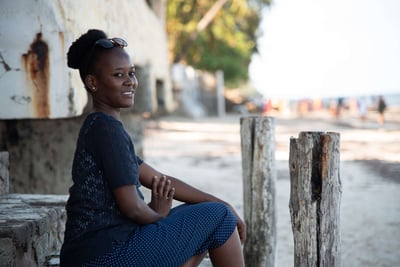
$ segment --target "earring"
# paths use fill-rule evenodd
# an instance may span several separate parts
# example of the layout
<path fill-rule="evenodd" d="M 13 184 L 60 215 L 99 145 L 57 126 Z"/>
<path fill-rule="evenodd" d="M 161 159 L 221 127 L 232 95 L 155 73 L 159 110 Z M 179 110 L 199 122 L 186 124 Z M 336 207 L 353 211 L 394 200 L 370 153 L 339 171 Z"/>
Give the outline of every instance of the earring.
<path fill-rule="evenodd" d="M 96 90 L 96 87 L 92 87 L 92 91 L 95 92 L 96 92 L 97 88 Z"/>

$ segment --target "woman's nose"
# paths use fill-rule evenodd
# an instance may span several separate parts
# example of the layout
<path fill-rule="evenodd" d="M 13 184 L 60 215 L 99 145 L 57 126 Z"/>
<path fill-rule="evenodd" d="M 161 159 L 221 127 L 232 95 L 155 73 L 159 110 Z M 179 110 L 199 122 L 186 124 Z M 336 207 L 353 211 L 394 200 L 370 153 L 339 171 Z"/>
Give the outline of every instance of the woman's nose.
<path fill-rule="evenodd" d="M 133 86 L 135 90 L 138 86 L 138 81 L 136 77 L 137 76 L 132 76 L 134 77 L 130 77 L 130 82 Z"/>
<path fill-rule="evenodd" d="M 129 85 L 127 86 L 133 85 L 138 82 L 137 81 L 137 80 L 135 76 L 131 77 L 132 76 L 127 76 L 127 78 L 126 78 L 124 83 L 126 84 L 124 85 Z"/>

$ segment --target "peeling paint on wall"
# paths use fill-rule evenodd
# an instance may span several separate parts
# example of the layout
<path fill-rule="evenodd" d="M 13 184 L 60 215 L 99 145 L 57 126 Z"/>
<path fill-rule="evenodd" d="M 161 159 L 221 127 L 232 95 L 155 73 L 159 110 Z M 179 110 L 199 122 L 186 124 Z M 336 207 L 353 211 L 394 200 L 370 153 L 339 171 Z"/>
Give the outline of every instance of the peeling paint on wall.
<path fill-rule="evenodd" d="M 65 44 L 65 37 L 63 32 L 58 32 L 59 37 L 61 46 L 62 47 L 62 51 L 66 51 Z"/>
<path fill-rule="evenodd" d="M 33 100 L 34 104 L 33 107 L 37 118 L 49 118 L 50 113 L 49 96 L 49 82 L 50 74 L 49 53 L 49 49 L 47 43 L 42 40 L 42 34 L 38 33 L 35 39 L 30 46 L 30 50 L 25 54 L 22 55 L 23 65 L 28 76 L 27 79 L 28 86 L 32 91 Z"/>
<path fill-rule="evenodd" d="M 11 68 L 5 61 L 0 52 L 0 62 L 3 66 L 3 67 L 6 72 L 11 70 Z"/>
<path fill-rule="evenodd" d="M 11 67 L 6 61 L 3 56 L 1 52 L 0 53 L 0 66 L 2 66 L 3 70 L 4 71 L 0 72 L 0 80 L 5 74 L 6 73 L 10 71 L 20 71 L 20 69 L 18 68 L 11 68 Z"/>
<path fill-rule="evenodd" d="M 12 100 L 16 103 L 21 105 L 25 105 L 31 103 L 32 100 L 30 96 L 14 95 L 12 97 L 11 95 L 11 100 Z"/>

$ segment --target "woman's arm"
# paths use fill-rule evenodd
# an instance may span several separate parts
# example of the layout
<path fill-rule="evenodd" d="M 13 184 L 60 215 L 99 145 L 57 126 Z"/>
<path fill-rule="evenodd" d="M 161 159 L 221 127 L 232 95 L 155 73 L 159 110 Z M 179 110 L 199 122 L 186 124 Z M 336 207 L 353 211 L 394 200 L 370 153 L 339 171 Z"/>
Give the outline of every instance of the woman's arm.
<path fill-rule="evenodd" d="M 212 195 L 199 190 L 178 179 L 159 172 L 144 162 L 139 166 L 139 178 L 142 185 L 150 189 L 152 184 L 152 177 L 157 176 L 159 177 L 166 176 L 167 180 L 171 180 L 171 185 L 175 188 L 174 199 L 182 202 L 189 203 L 197 203 L 214 201 L 215 202 L 225 202 L 218 198 Z"/>
<path fill-rule="evenodd" d="M 151 181 L 152 195 L 152 199 L 150 205 L 148 205 L 140 198 L 135 185 L 128 185 L 120 187 L 113 190 L 114 197 L 122 213 L 133 221 L 139 224 L 147 224 L 152 223 L 164 218 L 168 215 L 172 205 L 173 195 L 175 189 L 171 187 L 171 184 L 165 178 L 153 177 Z"/>

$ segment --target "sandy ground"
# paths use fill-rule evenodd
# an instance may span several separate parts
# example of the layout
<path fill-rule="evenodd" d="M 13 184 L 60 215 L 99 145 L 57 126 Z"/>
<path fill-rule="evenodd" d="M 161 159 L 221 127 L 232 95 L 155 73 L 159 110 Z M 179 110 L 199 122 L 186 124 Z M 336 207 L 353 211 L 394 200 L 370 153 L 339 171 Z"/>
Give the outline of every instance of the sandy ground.
<path fill-rule="evenodd" d="M 288 167 L 289 141 L 291 136 L 297 137 L 300 131 L 331 131 L 340 133 L 341 159 L 340 172 L 343 188 L 341 210 L 342 266 L 357 267 L 400 266 L 400 113 L 387 114 L 390 119 L 382 128 L 377 124 L 374 118 L 362 123 L 358 118 L 350 116 L 336 120 L 326 113 L 310 114 L 301 118 L 272 114 L 275 119 L 277 177 L 276 188 L 277 226 L 277 244 L 276 267 L 293 266 L 293 239 L 289 211 L 290 184 Z M 240 115 L 229 115 L 223 118 L 188 119 L 173 117 L 167 117 L 146 121 L 144 146 L 145 160 L 161 171 L 180 178 L 185 181 L 228 201 L 242 214 L 243 208 L 242 176 L 240 142 Z M 211 266 L 208 260 L 200 266 Z"/>

